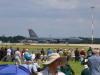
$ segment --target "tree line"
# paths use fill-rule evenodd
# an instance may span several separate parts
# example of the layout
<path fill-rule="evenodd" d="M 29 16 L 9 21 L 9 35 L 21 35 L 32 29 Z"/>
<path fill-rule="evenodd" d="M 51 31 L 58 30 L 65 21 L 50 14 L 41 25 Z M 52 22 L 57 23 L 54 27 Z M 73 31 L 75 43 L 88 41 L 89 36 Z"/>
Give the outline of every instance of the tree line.
<path fill-rule="evenodd" d="M 17 35 L 19 36 L 7 36 L 9 37 L 5 36 L 0 36 L 0 41 L 2 41 L 4 43 L 21 43 L 19 42 L 25 39 L 25 37 L 23 36 Z"/>
<path fill-rule="evenodd" d="M 79 43 L 86 44 L 91 44 L 91 38 L 89 38 L 79 37 L 83 40 Z M 93 41 L 94 44 L 100 44 L 100 38 L 94 38 Z"/>
<path fill-rule="evenodd" d="M 18 35 L 19 36 L 0 36 L 0 41 L 2 41 L 4 43 L 20 43 L 23 39 L 24 41 L 26 37 Z M 81 40 L 82 38 L 82 41 L 77 43 L 77 44 L 81 44 L 79 43 L 84 44 L 91 44 L 91 38 L 85 37 L 87 38 L 83 37 L 79 37 Z M 94 38 L 94 44 L 100 44 L 100 38 Z M 72 44 L 73 44 L 73 43 L 72 42 Z"/>

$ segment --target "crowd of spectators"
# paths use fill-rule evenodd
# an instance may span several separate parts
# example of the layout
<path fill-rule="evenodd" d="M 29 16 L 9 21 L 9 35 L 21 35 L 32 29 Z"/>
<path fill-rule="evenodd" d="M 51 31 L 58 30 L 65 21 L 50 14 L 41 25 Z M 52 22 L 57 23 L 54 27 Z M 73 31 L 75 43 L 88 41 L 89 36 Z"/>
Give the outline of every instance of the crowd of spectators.
<path fill-rule="evenodd" d="M 43 63 L 47 62 L 51 54 L 52 55 L 54 53 L 59 54 L 60 57 L 65 57 L 67 62 L 65 64 L 61 65 L 60 66 L 57 70 L 61 71 L 62 72 L 66 75 L 75 75 L 75 73 L 72 69 L 68 63 L 68 61 L 72 61 L 74 62 L 75 60 L 75 64 L 77 62 L 81 62 L 81 63 L 84 67 L 83 72 L 82 70 L 81 75 L 100 75 L 100 71 L 99 67 L 100 61 L 100 50 L 97 48 L 96 48 L 92 50 L 92 49 L 90 46 L 88 50 L 83 49 L 79 50 L 78 48 L 74 49 L 65 49 L 59 48 L 51 49 L 49 48 L 46 50 L 42 48 L 43 49 L 39 49 L 39 51 L 37 50 L 39 52 L 34 52 L 35 49 L 31 50 L 27 49 L 22 49 L 21 51 L 18 47 L 15 51 L 12 47 L 8 48 L 6 47 L 4 48 L 2 47 L 0 51 L 0 59 L 1 61 L 10 62 L 15 62 L 17 66 L 18 65 L 21 65 L 28 69 L 29 69 L 30 72 L 35 75 L 39 73 L 37 72 L 41 72 L 39 71 L 43 69 L 40 69 L 40 65 L 41 61 Z M 43 67 L 45 68 L 46 66 L 44 65 Z M 96 55 L 95 56 L 95 57 L 92 56 Z M 95 66 L 96 64 L 97 66 L 97 67 Z M 91 66 L 92 65 L 94 66 Z"/>

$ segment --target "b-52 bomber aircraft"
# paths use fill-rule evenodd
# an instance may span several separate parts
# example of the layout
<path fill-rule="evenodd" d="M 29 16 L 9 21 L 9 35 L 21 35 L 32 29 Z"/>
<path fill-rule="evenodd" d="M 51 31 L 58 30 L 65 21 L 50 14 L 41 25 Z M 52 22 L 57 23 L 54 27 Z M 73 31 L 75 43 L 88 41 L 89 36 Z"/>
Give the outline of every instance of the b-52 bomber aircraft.
<path fill-rule="evenodd" d="M 36 33 L 33 31 L 35 30 L 29 29 L 28 30 L 30 37 L 26 39 L 28 40 L 32 40 L 38 43 L 78 43 L 82 41 L 82 39 L 74 37 L 70 38 L 54 38 L 48 37 L 50 38 L 44 37 L 38 37 Z"/>

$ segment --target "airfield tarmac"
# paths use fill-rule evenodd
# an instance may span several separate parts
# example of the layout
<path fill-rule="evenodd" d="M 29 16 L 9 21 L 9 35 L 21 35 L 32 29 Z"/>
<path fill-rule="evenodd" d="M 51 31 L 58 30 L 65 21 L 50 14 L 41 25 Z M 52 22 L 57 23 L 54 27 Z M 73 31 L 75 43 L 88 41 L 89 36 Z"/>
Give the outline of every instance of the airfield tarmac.
<path fill-rule="evenodd" d="M 100 44 L 68 44 L 71 46 L 86 46 L 94 48 L 100 48 Z"/>
<path fill-rule="evenodd" d="M 50 44 L 38 43 L 28 43 L 27 45 L 32 45 L 37 46 L 35 45 L 42 46 L 40 45 L 45 46 L 49 46 L 47 45 L 52 46 L 59 46 L 57 47 L 62 46 L 79 46 L 83 47 L 81 46 L 86 47 L 99 48 L 100 48 L 100 44 Z M 4 43 L 0 44 L 0 46 L 7 45 L 26 45 L 24 43 Z"/>

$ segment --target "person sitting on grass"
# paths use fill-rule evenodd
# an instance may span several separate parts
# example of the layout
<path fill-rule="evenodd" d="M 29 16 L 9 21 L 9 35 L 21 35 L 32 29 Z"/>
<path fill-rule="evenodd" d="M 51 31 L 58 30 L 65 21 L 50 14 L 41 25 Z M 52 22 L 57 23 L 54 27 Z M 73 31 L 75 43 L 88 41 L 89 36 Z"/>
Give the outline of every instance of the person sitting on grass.
<path fill-rule="evenodd" d="M 90 75 L 89 72 L 88 66 L 86 65 L 84 65 L 84 70 L 82 70 L 81 75 Z"/>
<path fill-rule="evenodd" d="M 37 73 L 39 74 L 36 75 L 66 75 L 62 72 L 58 71 L 58 69 L 62 64 L 66 62 L 66 57 L 59 57 L 61 56 L 57 53 L 53 53 L 49 55 L 47 61 L 43 63 L 46 67 L 47 66 L 48 67 L 43 70 Z"/>
<path fill-rule="evenodd" d="M 65 75 L 75 75 L 74 71 L 72 69 L 69 64 L 64 64 L 66 65 L 62 65 L 59 69 L 61 69 L 59 70 L 65 73 Z"/>
<path fill-rule="evenodd" d="M 29 70 L 32 74 L 33 75 L 37 75 L 37 69 L 36 64 L 35 66 L 33 61 L 31 61 L 31 57 L 33 57 L 29 54 L 26 54 L 25 57 L 26 61 L 21 65 L 23 66 L 28 69 L 29 69 Z"/>

